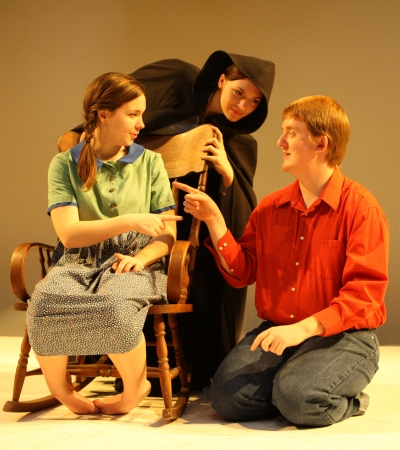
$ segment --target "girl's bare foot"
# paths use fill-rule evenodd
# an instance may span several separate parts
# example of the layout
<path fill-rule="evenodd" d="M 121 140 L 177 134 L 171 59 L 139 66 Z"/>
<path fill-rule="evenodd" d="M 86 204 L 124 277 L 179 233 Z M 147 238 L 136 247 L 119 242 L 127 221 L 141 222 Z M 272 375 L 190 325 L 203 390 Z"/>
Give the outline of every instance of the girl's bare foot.
<path fill-rule="evenodd" d="M 120 394 L 114 395 L 110 397 L 108 397 L 101 399 L 95 399 L 94 401 L 95 405 L 99 407 L 100 409 L 99 403 L 100 401 L 102 406 L 114 404 L 120 402 L 122 399 L 122 393 Z"/>
<path fill-rule="evenodd" d="M 102 399 L 97 399 L 93 402 L 96 407 L 101 410 L 102 413 L 107 414 L 113 415 L 122 414 L 127 414 L 135 407 L 146 397 L 147 397 L 151 389 L 151 385 L 149 381 L 145 380 L 142 387 L 138 390 L 137 395 L 126 392 L 126 390 L 121 394 L 116 395 L 110 398 Z"/>
<path fill-rule="evenodd" d="M 86 398 L 79 393 L 73 390 L 67 390 L 69 391 L 58 395 L 57 398 L 59 401 L 75 414 L 96 414 L 100 413 L 100 409 L 96 407 L 96 405 L 90 400 Z"/>
<path fill-rule="evenodd" d="M 39 363 L 50 391 L 57 400 L 58 400 L 70 410 L 77 414 L 95 414 L 101 412 L 94 404 L 94 403 L 74 390 L 71 375 L 66 371 L 68 358 L 66 355 L 52 356 L 44 356 L 38 355 L 35 351 L 35 355 Z"/>
<path fill-rule="evenodd" d="M 88 399 L 78 392 L 74 390 L 71 376 L 67 371 L 66 376 L 66 382 L 59 386 L 54 394 L 57 399 L 71 411 L 77 414 L 95 414 L 100 413 L 100 410 L 96 407 L 92 401 Z"/>

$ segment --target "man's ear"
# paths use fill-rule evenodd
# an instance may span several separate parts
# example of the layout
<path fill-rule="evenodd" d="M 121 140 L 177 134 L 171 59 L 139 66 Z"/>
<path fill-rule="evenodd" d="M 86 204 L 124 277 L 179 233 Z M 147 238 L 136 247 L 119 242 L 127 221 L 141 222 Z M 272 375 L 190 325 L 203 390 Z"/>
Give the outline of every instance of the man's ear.
<path fill-rule="evenodd" d="M 105 123 L 107 120 L 108 115 L 109 111 L 105 110 L 99 110 L 97 111 L 98 119 L 103 123 Z"/>
<path fill-rule="evenodd" d="M 318 152 L 322 152 L 326 150 L 327 150 L 329 143 L 328 137 L 324 135 L 317 138 L 313 138 L 316 140 L 316 149 Z"/>

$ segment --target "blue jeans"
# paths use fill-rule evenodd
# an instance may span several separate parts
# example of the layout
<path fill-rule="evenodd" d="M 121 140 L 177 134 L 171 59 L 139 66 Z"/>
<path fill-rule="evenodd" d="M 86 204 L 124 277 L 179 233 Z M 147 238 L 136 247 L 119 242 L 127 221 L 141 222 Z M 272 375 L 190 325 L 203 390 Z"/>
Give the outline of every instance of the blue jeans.
<path fill-rule="evenodd" d="M 313 337 L 294 347 L 287 348 L 281 356 L 262 350 L 260 346 L 256 351 L 252 352 L 250 347 L 256 335 L 276 324 L 266 321 L 257 328 L 247 334 L 226 357 L 218 369 L 209 386 L 204 392 L 215 410 L 225 419 L 231 421 L 244 421 L 270 418 L 280 414 L 293 423 L 311 426 L 325 426 L 342 421 L 352 416 L 363 414 L 368 407 L 369 397 L 362 391 L 371 381 L 378 368 L 379 354 L 379 343 L 372 330 L 351 330 L 327 337 Z"/>

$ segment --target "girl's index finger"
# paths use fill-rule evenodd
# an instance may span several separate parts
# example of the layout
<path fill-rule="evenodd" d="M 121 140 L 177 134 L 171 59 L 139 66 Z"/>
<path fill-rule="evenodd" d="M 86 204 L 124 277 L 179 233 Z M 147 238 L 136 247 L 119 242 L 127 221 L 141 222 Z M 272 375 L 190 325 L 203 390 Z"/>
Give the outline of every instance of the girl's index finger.
<path fill-rule="evenodd" d="M 164 215 L 160 217 L 163 222 L 168 221 L 178 221 L 183 220 L 183 218 L 182 216 Z"/>

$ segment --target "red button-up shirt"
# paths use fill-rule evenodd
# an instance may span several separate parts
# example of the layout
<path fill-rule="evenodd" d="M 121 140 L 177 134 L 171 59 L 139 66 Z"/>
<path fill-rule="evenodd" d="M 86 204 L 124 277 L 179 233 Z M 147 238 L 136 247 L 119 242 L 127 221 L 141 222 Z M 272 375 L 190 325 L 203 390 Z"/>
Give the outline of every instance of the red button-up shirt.
<path fill-rule="evenodd" d="M 218 242 L 219 249 L 232 273 L 226 273 L 221 267 L 218 256 L 207 238 L 206 244 L 215 256 L 219 269 L 228 283 L 237 288 L 256 283 L 255 304 L 260 318 L 279 324 L 292 324 L 311 316 L 316 317 L 325 328 L 324 336 L 335 334 L 348 329 L 375 328 L 385 323 L 386 315 L 384 297 L 388 281 L 388 248 L 389 234 L 386 218 L 375 197 L 361 185 L 343 176 L 336 168 L 319 199 L 307 209 L 304 205 L 298 181 L 264 198 L 253 212 L 241 238 L 236 242 L 229 230 Z"/>

